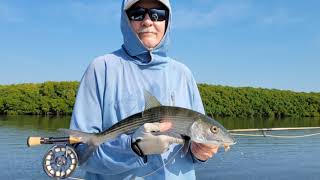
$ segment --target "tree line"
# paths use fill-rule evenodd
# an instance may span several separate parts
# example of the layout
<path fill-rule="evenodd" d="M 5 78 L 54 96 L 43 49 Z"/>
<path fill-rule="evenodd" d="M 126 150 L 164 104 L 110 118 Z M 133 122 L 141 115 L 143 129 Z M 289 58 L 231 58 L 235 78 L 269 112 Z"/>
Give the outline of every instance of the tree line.
<path fill-rule="evenodd" d="M 28 114 L 32 115 L 49 114 L 71 114 L 73 107 L 75 101 L 76 93 L 79 83 L 75 81 L 71 82 L 48 82 L 33 84 L 2 85 L 0 85 L 0 114 Z"/>
<path fill-rule="evenodd" d="M 286 91 L 282 90 L 245 87 L 240 88 L 205 84 L 198 84 L 201 96 L 205 107 L 206 113 L 210 116 L 220 116 L 225 117 L 229 116 L 246 117 L 289 117 L 293 116 L 302 117 L 320 117 L 320 93 L 310 93 Z M 0 85 L 0 114 L 27 114 L 31 115 L 58 114 L 71 114 L 75 100 L 79 82 L 75 81 L 63 82 L 50 82 L 9 85 Z"/>
<path fill-rule="evenodd" d="M 199 88 L 205 108 L 207 114 L 211 116 L 222 116 L 224 117 L 229 116 L 252 117 L 276 117 L 280 118 L 285 117 L 320 117 L 320 93 L 316 93 L 294 92 L 286 90 L 269 89 L 246 87 L 239 88 L 222 86 L 216 86 L 204 84 L 199 84 Z"/>

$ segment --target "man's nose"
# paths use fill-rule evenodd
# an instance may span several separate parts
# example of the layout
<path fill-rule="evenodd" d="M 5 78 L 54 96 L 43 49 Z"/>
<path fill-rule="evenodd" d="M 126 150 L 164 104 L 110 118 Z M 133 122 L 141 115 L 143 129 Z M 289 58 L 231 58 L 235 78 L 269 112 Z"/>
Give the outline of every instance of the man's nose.
<path fill-rule="evenodd" d="M 144 18 L 142 22 L 142 25 L 148 27 L 152 25 L 153 23 L 153 22 L 150 18 L 149 14 L 147 13 Z"/>

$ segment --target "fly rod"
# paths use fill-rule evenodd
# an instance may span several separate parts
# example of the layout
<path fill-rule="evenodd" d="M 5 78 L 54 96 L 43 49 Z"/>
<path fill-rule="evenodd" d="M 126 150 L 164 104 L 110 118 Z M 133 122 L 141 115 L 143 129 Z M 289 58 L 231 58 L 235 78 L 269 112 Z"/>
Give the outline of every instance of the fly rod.
<path fill-rule="evenodd" d="M 292 130 L 307 130 L 320 129 L 320 127 L 287 127 L 285 128 L 268 128 L 252 129 L 237 129 L 227 130 L 230 132 L 247 132 L 262 131 L 277 131 Z"/>
<path fill-rule="evenodd" d="M 36 146 L 44 144 L 76 144 L 81 142 L 79 138 L 74 137 L 70 136 L 71 137 L 28 137 L 27 142 L 28 147 Z"/>
<path fill-rule="evenodd" d="M 237 129 L 229 130 L 227 131 L 231 133 L 231 135 L 238 136 L 258 137 L 263 137 L 282 138 L 288 138 L 286 139 L 293 138 L 298 138 L 309 137 L 313 136 L 320 135 L 320 133 L 307 134 L 303 135 L 287 135 L 289 136 L 283 135 L 274 135 L 268 134 L 265 132 L 278 131 L 297 130 L 311 130 L 320 129 L 320 127 L 290 127 L 288 128 L 269 128 L 251 129 Z M 262 134 L 263 135 L 253 134 L 249 134 L 247 133 L 241 134 L 241 132 L 261 132 Z"/>

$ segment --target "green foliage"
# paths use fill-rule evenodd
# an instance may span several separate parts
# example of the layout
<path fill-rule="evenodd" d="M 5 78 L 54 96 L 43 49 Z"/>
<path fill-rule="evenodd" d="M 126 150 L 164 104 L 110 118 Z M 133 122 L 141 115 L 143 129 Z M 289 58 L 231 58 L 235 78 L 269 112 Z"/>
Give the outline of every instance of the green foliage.
<path fill-rule="evenodd" d="M 75 100 L 76 93 L 79 83 L 77 82 L 47 82 L 40 84 L 31 84 L 5 85 L 0 86 L 0 114 L 63 114 L 71 114 L 72 110 Z"/>
<path fill-rule="evenodd" d="M 307 93 L 277 90 L 273 89 L 251 88 L 249 87 L 239 88 L 220 86 L 215 86 L 204 84 L 199 84 L 199 89 L 207 114 L 211 116 L 227 116 L 250 117 L 289 117 L 293 116 L 300 117 L 320 117 L 320 93 Z"/>
<path fill-rule="evenodd" d="M 252 88 L 248 87 L 239 88 L 220 86 L 216 86 L 204 84 L 199 84 L 199 88 L 207 114 L 211 116 L 226 116 L 249 117 L 277 117 L 277 118 L 294 116 L 297 117 L 320 117 L 320 93 L 307 93 L 277 90 L 273 89 Z M 46 82 L 38 84 L 0 85 L 0 114 L 71 114 L 76 96 L 76 91 L 80 83 L 74 82 Z"/>

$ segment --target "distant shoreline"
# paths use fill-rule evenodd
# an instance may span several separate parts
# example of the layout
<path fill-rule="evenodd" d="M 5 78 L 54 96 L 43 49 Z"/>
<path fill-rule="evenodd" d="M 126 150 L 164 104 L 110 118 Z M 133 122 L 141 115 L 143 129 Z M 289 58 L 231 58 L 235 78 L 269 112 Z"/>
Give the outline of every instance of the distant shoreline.
<path fill-rule="evenodd" d="M 280 118 L 285 117 L 320 117 L 320 93 L 314 93 L 296 92 L 285 90 L 268 89 L 247 87 L 230 87 L 217 85 L 199 84 L 198 85 L 205 108 L 206 112 L 209 116 L 219 116 L 226 117 L 230 116 L 243 117 L 276 117 Z M 42 83 L 33 83 L 4 85 L 0 85 L 0 114 L 5 115 L 14 115 L 18 114 L 33 115 L 71 115 L 74 103 L 79 82 L 75 81 L 67 81 L 57 82 L 49 81 Z"/>

